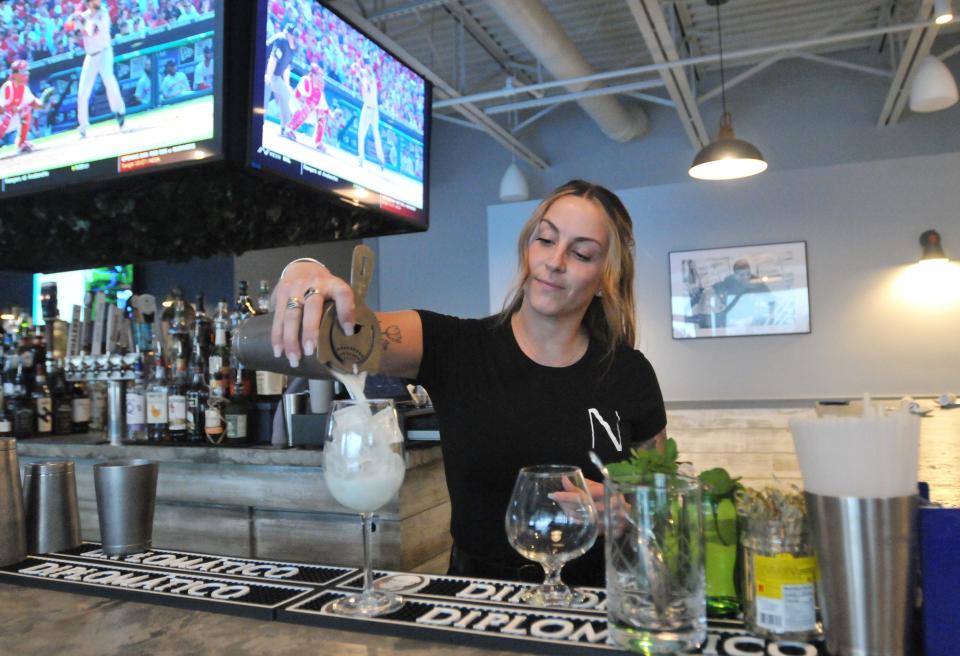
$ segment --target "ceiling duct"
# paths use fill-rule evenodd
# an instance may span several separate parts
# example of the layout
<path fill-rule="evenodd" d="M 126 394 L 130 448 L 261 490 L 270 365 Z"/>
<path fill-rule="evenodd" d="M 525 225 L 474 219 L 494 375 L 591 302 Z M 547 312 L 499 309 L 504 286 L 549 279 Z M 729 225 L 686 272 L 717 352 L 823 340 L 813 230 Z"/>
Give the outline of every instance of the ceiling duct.
<path fill-rule="evenodd" d="M 488 0 L 489 5 L 523 44 L 557 80 L 587 76 L 596 72 L 587 61 L 553 16 L 539 0 L 527 0 L 520 2 L 513 0 Z M 617 142 L 625 142 L 643 135 L 647 130 L 647 116 L 638 105 L 625 106 L 613 96 L 582 97 L 576 101 L 599 126 L 606 135 Z M 590 84 L 580 83 L 567 86 L 569 92 L 578 92 L 587 89 Z"/>

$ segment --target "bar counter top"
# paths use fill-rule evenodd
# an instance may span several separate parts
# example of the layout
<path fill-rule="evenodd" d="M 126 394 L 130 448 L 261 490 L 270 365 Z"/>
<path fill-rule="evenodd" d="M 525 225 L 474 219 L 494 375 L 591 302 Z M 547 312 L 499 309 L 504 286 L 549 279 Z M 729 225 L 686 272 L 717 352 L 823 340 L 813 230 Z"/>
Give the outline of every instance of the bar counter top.
<path fill-rule="evenodd" d="M 396 654 L 439 656 L 515 656 L 519 653 L 450 645 L 419 640 L 304 626 L 106 598 L 9 585 L 0 583 L 0 632 L 3 654 L 69 654 L 73 656 L 201 655 L 260 656 L 279 654 L 325 654 L 340 656 L 384 656 Z"/>
<path fill-rule="evenodd" d="M 185 462 L 210 465 L 250 465 L 314 467 L 323 465 L 323 451 L 319 449 L 287 448 L 275 448 L 267 446 L 231 447 L 204 445 L 163 445 L 147 443 L 127 443 L 112 446 L 103 434 L 79 434 L 66 436 L 36 437 L 18 440 L 18 452 L 21 457 L 60 459 L 89 459 L 100 460 L 142 458 L 160 462 Z M 407 469 L 411 469 L 441 459 L 440 448 L 437 442 L 408 446 L 406 450 Z"/>

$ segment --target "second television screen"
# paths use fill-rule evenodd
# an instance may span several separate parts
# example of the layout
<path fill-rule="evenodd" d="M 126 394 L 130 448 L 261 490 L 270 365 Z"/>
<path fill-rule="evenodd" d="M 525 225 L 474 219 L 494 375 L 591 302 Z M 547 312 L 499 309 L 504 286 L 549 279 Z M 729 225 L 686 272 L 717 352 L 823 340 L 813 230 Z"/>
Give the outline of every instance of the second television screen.
<path fill-rule="evenodd" d="M 254 69 L 254 104 L 250 159 L 252 167 L 267 169 L 336 193 L 350 202 L 392 215 L 416 229 L 427 228 L 427 150 L 429 111 L 429 89 L 424 79 L 321 3 L 298 0 L 259 0 Z"/>
<path fill-rule="evenodd" d="M 189 162 L 220 156 L 218 117 L 222 0 L 7 0 L 0 3 L 0 193 L 7 195 L 124 175 L 155 167 Z"/>

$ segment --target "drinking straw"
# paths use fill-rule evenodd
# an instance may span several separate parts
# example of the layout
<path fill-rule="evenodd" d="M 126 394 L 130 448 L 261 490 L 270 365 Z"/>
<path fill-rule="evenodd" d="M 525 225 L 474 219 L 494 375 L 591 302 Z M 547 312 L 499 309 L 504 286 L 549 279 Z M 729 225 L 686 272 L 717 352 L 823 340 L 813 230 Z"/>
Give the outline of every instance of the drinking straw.
<path fill-rule="evenodd" d="M 847 496 L 865 498 L 889 498 L 916 494 L 919 448 L 919 418 L 903 407 L 886 414 L 865 395 L 862 416 L 828 416 L 812 419 L 793 419 L 790 423 L 805 488 L 807 492 L 829 496 Z"/>

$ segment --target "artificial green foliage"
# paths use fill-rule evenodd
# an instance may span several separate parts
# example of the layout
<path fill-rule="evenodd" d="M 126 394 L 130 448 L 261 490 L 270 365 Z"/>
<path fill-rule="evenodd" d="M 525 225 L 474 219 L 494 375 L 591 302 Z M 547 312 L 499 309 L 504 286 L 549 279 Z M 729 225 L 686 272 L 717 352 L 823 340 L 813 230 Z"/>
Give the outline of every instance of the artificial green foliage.
<path fill-rule="evenodd" d="M 635 448 L 631 450 L 631 457 L 623 461 L 607 465 L 607 470 L 611 478 L 623 480 L 638 479 L 643 480 L 654 474 L 676 474 L 678 470 L 678 448 L 674 439 L 668 438 L 665 443 L 663 450 Z"/>

